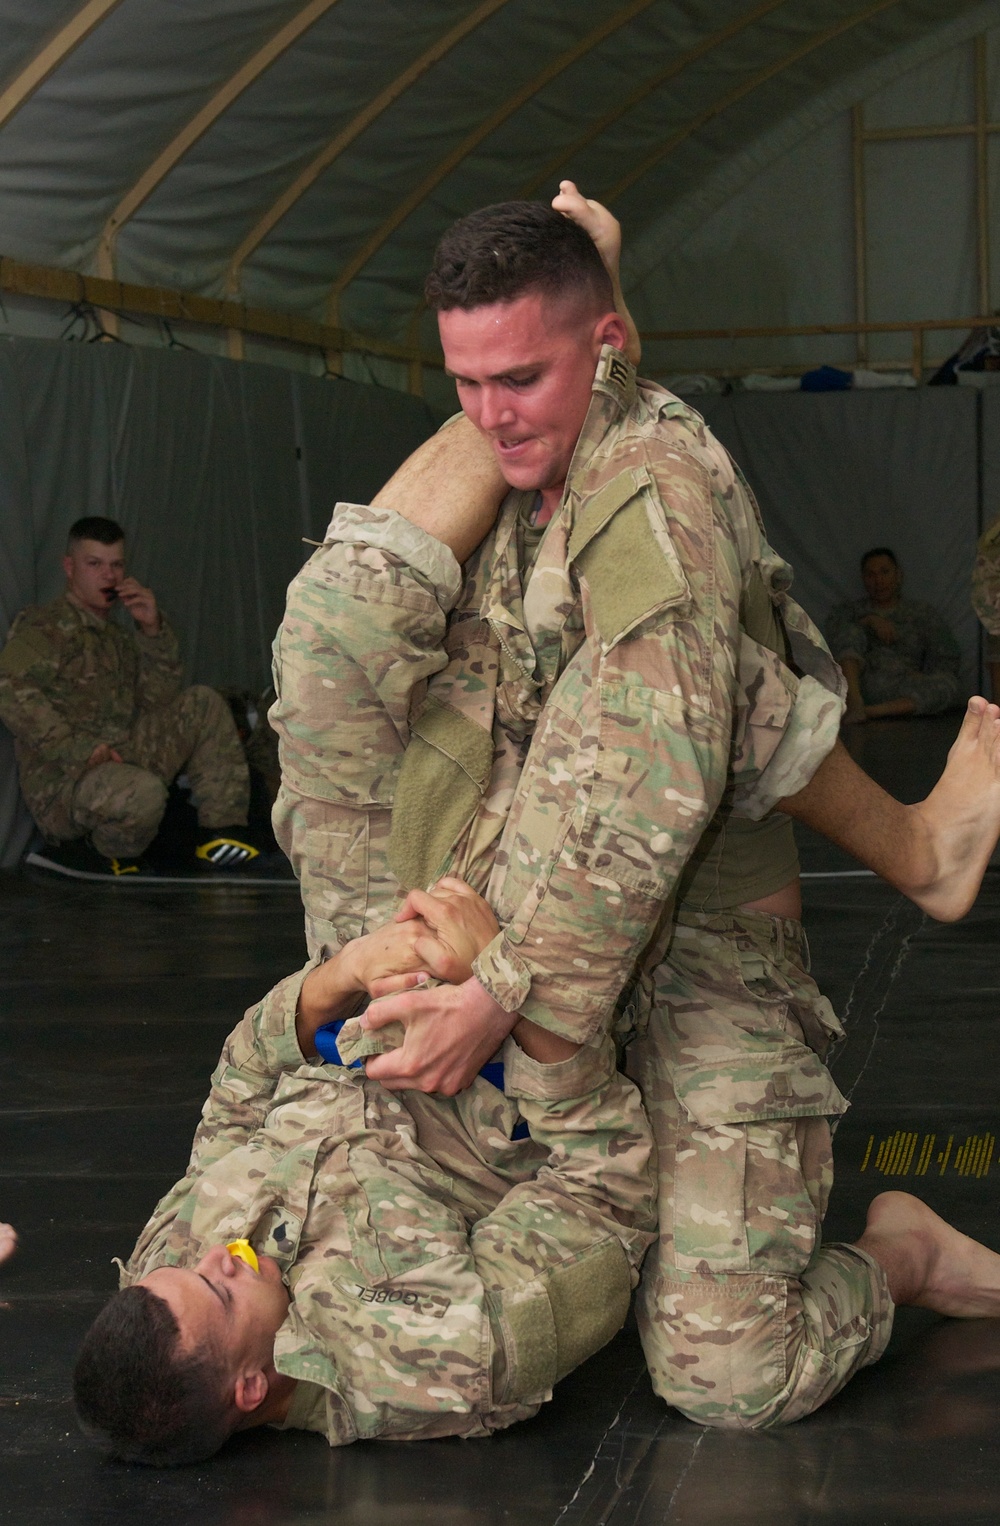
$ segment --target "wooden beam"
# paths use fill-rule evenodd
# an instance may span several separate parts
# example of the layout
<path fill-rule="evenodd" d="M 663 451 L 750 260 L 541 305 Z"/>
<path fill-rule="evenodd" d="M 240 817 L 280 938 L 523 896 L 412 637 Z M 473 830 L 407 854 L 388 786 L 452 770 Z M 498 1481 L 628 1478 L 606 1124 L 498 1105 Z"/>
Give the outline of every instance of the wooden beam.
<path fill-rule="evenodd" d="M 723 45 L 784 4 L 787 0 L 764 0 L 752 10 L 738 17 L 719 30 L 708 35 L 692 48 L 680 54 L 666 66 L 616 102 L 610 110 L 592 122 L 587 131 L 561 150 L 519 190 L 518 197 L 531 197 L 544 185 L 553 181 L 559 171 L 592 142 L 651 94 L 706 54 Z"/>
<path fill-rule="evenodd" d="M 862 325 L 867 319 L 867 244 L 865 143 L 863 102 L 853 106 L 851 117 L 852 133 L 853 218 L 855 288 L 855 318 Z M 868 357 L 867 335 L 862 331 L 858 331 L 856 353 L 859 364 L 866 364 Z"/>
<path fill-rule="evenodd" d="M 0 291 L 72 304 L 85 303 L 115 315 L 132 313 L 226 331 L 229 353 L 239 353 L 243 345 L 235 335 L 272 339 L 310 348 L 370 354 L 401 362 L 443 368 L 442 356 L 413 347 L 325 325 L 290 312 L 246 306 L 179 290 L 130 284 L 59 268 L 34 265 L 0 257 Z"/>
<path fill-rule="evenodd" d="M 741 84 L 700 112 L 647 155 L 624 176 L 603 192 L 601 200 L 614 201 L 697 131 L 742 99 L 805 57 L 882 12 L 900 4 L 902 0 L 875 0 L 852 15 L 844 18 L 752 75 Z"/>
<path fill-rule="evenodd" d="M 847 335 L 859 333 L 909 333 L 917 329 L 929 331 L 944 330 L 961 330 L 979 327 L 998 326 L 996 314 L 989 316 L 960 316 L 944 319 L 933 319 L 782 326 L 731 327 L 714 329 L 680 329 L 644 330 L 640 332 L 641 340 L 650 342 L 701 339 L 731 340 L 746 338 L 810 337 L 828 335 Z"/>
<path fill-rule="evenodd" d="M 89 0 L 40 49 L 0 93 L 0 127 L 4 126 L 76 47 L 120 4 L 122 0 Z"/>
<path fill-rule="evenodd" d="M 469 155 L 473 149 L 546 85 L 608 37 L 650 6 L 655 0 L 631 0 L 602 22 L 575 45 L 562 53 L 467 135 L 395 209 L 349 261 L 331 287 L 327 305 L 327 319 L 331 322 L 339 321 L 339 304 L 342 293 L 396 229 L 433 191 L 441 181 Z"/>
<path fill-rule="evenodd" d="M 988 126 L 987 43 L 986 35 L 978 35 L 974 42 L 976 184 L 977 261 L 978 301 L 981 311 L 987 311 L 991 303 L 989 149 Z"/>
<path fill-rule="evenodd" d="M 225 288 L 230 295 L 239 291 L 241 268 L 256 249 L 327 168 L 396 100 L 459 42 L 505 5 L 509 0 L 483 0 L 478 6 L 439 38 L 359 112 L 314 157 L 273 204 L 258 220 L 231 257 L 226 271 Z"/>
<path fill-rule="evenodd" d="M 109 279 L 114 277 L 115 247 L 122 227 L 138 210 L 181 159 L 245 90 L 335 4 L 338 0 L 311 0 L 276 33 L 235 73 L 215 92 L 211 98 L 174 137 L 121 199 L 108 219 L 100 236 L 97 257 L 98 275 Z"/>

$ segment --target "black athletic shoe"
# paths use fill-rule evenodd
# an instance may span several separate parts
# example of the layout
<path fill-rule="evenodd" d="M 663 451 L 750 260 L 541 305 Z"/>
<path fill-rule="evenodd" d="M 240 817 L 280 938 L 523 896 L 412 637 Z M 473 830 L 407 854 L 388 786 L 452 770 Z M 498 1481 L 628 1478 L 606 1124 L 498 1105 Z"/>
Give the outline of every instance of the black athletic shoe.
<path fill-rule="evenodd" d="M 151 871 L 138 858 L 110 858 L 102 854 L 86 838 L 58 844 L 47 844 L 37 852 L 28 853 L 26 863 L 70 877 L 88 880 L 124 879 L 130 877 L 148 877 Z"/>
<path fill-rule="evenodd" d="M 205 829 L 202 840 L 195 849 L 196 861 L 208 868 L 218 870 L 238 870 L 259 857 L 260 849 L 251 842 L 247 826 L 237 826 L 215 829 Z"/>

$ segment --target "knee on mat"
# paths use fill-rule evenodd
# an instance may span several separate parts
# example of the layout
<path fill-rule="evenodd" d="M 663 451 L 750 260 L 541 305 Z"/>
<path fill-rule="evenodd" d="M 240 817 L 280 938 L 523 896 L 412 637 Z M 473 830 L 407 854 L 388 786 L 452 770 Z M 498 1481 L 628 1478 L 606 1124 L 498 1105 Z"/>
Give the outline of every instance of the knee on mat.
<path fill-rule="evenodd" d="M 643 1342 L 655 1392 L 694 1423 L 723 1429 L 754 1430 L 790 1423 L 812 1412 L 840 1386 L 825 1355 L 787 1328 L 782 1300 L 753 1299 L 756 1309 L 748 1305 L 721 1310 L 721 1319 L 701 1308 L 696 1319 L 669 1317 L 664 1324 L 643 1329 Z"/>
<path fill-rule="evenodd" d="M 739 1382 L 739 1370 L 744 1364 L 736 1363 L 736 1372 L 730 1367 L 725 1347 L 721 1352 L 684 1368 L 670 1369 L 670 1376 L 664 1376 L 662 1367 L 652 1374 L 653 1388 L 662 1399 L 694 1423 L 718 1429 L 743 1431 L 763 1429 L 783 1422 L 784 1393 L 783 1372 L 763 1369 L 744 1374 L 745 1382 Z"/>

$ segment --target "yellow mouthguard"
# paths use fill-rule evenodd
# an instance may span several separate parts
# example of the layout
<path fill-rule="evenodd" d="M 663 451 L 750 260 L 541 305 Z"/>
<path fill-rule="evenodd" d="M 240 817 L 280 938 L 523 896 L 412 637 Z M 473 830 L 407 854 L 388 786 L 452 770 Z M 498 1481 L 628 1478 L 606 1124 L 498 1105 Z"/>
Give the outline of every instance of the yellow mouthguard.
<path fill-rule="evenodd" d="M 259 1263 L 255 1251 L 246 1239 L 238 1239 L 227 1244 L 226 1248 L 232 1257 L 244 1261 L 255 1273 L 259 1271 Z"/>

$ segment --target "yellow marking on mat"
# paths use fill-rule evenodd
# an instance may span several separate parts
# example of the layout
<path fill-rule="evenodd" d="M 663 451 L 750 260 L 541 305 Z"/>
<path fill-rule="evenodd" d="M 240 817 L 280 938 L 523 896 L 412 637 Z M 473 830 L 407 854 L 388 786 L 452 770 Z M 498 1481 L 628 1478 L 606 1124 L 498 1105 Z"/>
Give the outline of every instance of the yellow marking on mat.
<path fill-rule="evenodd" d="M 936 1139 L 936 1134 L 925 1135 L 915 1174 L 919 1176 L 926 1175 L 933 1152 Z"/>
<path fill-rule="evenodd" d="M 989 1174 L 996 1154 L 996 1136 L 988 1130 L 970 1134 L 955 1149 L 955 1135 L 949 1134 L 943 1149 L 937 1150 L 938 1134 L 904 1129 L 895 1131 L 880 1139 L 874 1134 L 869 1135 L 859 1169 L 863 1173 L 870 1169 L 887 1177 L 926 1176 L 933 1164 L 937 1166 L 939 1175 L 944 1176 L 950 1164 L 952 1171 L 961 1176 L 985 1177 Z"/>

